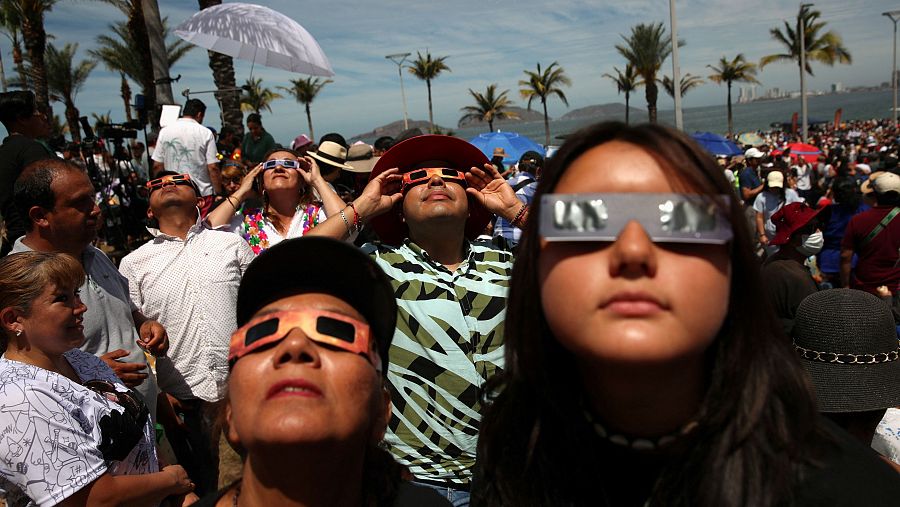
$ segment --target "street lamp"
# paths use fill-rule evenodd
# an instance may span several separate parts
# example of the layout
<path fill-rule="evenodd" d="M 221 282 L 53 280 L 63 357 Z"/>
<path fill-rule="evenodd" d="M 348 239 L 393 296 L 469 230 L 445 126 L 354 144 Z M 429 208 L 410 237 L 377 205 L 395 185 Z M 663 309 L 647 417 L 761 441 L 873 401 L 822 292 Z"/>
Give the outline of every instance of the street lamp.
<path fill-rule="evenodd" d="M 400 79 L 400 83 L 403 106 L 404 130 L 408 130 L 408 118 L 405 91 L 402 76 L 402 68 L 403 64 L 412 53 L 406 52 L 408 53 L 401 53 L 388 55 L 384 57 L 398 65 L 398 72 Z"/>
<path fill-rule="evenodd" d="M 805 13 L 806 9 L 814 5 L 810 3 L 801 3 L 799 14 L 799 26 L 798 35 L 800 38 L 800 62 L 801 74 L 800 78 L 801 90 L 801 105 L 802 127 L 802 143 L 808 143 L 808 120 L 807 97 L 805 77 L 806 69 L 806 51 L 805 44 L 806 24 Z"/>
<path fill-rule="evenodd" d="M 893 11 L 885 12 L 881 15 L 888 17 L 893 23 L 893 63 L 891 79 L 892 85 L 892 119 L 895 126 L 897 125 L 898 116 L 897 111 L 898 104 L 897 93 L 898 88 L 897 71 L 897 23 L 900 18 L 900 10 Z"/>
<path fill-rule="evenodd" d="M 671 37 L 673 72 L 673 93 L 675 113 L 675 121 L 677 130 L 683 130 L 683 119 L 681 103 L 681 82 L 679 65 L 678 46 L 676 17 L 675 0 L 669 0 L 670 10 Z"/>

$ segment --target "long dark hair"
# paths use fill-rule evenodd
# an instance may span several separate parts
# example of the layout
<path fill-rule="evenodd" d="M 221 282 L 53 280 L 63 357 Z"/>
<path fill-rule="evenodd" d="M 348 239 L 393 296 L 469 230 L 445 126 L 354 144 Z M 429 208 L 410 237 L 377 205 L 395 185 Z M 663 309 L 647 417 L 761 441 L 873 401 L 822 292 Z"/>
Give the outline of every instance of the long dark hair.
<path fill-rule="evenodd" d="M 506 370 L 488 386 L 487 410 L 481 425 L 473 503 L 481 505 L 574 505 L 590 499 L 595 505 L 603 495 L 597 490 L 601 471 L 616 465 L 589 443 L 597 439 L 582 410 L 583 391 L 573 355 L 563 348 L 554 337 L 541 307 L 538 271 L 540 248 L 537 226 L 541 195 L 552 192 L 566 169 L 587 150 L 615 139 L 643 148 L 669 171 L 676 171 L 688 187 L 707 195 L 724 195 L 733 191 L 714 161 L 682 133 L 656 125 L 629 126 L 616 122 L 594 125 L 573 135 L 549 162 L 540 181 L 514 267 L 505 326 Z M 772 505 L 788 499 L 797 463 L 803 461 L 817 433 L 815 404 L 801 367 L 771 308 L 766 303 L 739 198 L 722 204 L 735 232 L 731 247 L 731 284 L 728 314 L 717 337 L 706 353 L 707 388 L 697 419 L 698 426 L 658 477 L 650 502 L 655 505 Z"/>

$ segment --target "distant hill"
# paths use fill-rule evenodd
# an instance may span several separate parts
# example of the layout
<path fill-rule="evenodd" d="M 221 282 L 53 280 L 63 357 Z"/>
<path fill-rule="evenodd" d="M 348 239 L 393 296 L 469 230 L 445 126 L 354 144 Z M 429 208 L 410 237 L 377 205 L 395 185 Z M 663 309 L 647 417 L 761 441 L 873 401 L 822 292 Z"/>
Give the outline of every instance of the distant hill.
<path fill-rule="evenodd" d="M 495 120 L 494 123 L 495 129 L 498 126 L 519 123 L 539 121 L 543 121 L 543 114 L 534 109 L 530 111 L 525 108 L 517 107 L 508 107 L 505 111 L 518 115 L 519 119 L 505 119 Z M 459 128 L 463 128 L 487 126 L 487 122 L 475 120 L 470 120 L 459 125 Z"/>
<path fill-rule="evenodd" d="M 384 136 L 396 137 L 405 130 L 403 120 L 400 120 L 378 127 L 368 132 L 358 134 L 350 138 L 351 143 L 359 140 L 370 143 L 374 142 L 375 139 Z M 428 121 L 408 120 L 409 129 L 418 128 L 424 133 L 428 133 L 430 129 L 430 124 Z M 448 129 L 439 125 L 435 126 L 446 132 Z"/>
<path fill-rule="evenodd" d="M 560 120 L 590 119 L 594 119 L 598 121 L 618 119 L 624 120 L 625 116 L 625 105 L 621 103 L 609 103 L 605 104 L 593 105 L 569 111 Z M 631 119 L 641 118 L 646 121 L 646 111 L 632 107 L 629 107 Z"/>

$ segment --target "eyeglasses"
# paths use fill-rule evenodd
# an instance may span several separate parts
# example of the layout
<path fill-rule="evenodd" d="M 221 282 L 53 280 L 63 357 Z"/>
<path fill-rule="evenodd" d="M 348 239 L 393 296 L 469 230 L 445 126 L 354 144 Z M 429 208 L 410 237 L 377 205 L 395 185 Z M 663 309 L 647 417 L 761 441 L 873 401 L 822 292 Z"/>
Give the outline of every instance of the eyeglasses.
<path fill-rule="evenodd" d="M 170 185 L 192 185 L 189 174 L 178 174 L 176 175 L 169 175 L 148 181 L 145 186 L 148 188 L 151 193 L 155 190 Z"/>
<path fill-rule="evenodd" d="M 427 182 L 435 175 L 437 175 L 444 179 L 455 181 L 465 187 L 466 181 L 464 173 L 458 170 L 449 168 L 424 168 L 408 172 L 403 174 L 401 192 L 405 193 L 411 187 Z"/>
<path fill-rule="evenodd" d="M 274 159 L 272 160 L 268 160 L 263 163 L 263 170 L 268 170 L 280 166 L 287 169 L 295 169 L 299 168 L 299 163 L 297 160 L 289 159 Z"/>
<path fill-rule="evenodd" d="M 229 356 L 229 363 L 232 367 L 238 359 L 266 345 L 277 343 L 286 337 L 291 330 L 298 328 L 305 333 L 310 340 L 335 347 L 342 350 L 365 356 L 380 373 L 382 367 L 379 355 L 370 348 L 371 342 L 369 325 L 344 315 L 323 310 L 305 309 L 307 310 L 289 310 L 270 313 L 253 319 L 233 333 L 231 337 Z"/>
<path fill-rule="evenodd" d="M 580 241 L 615 241 L 624 227 L 631 221 L 637 221 L 654 242 L 669 243 L 724 244 L 733 239 L 733 230 L 723 209 L 730 198 L 724 194 L 714 198 L 697 194 L 654 194 L 648 193 L 586 194 L 548 194 L 543 196 L 541 202 L 540 233 L 544 240 L 551 242 Z"/>

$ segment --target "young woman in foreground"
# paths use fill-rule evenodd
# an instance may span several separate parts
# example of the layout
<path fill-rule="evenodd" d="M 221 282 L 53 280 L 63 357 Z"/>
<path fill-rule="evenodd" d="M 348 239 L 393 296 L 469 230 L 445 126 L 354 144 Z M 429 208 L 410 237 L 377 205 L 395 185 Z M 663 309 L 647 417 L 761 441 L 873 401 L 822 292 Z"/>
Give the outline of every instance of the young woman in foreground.
<path fill-rule="evenodd" d="M 493 399 L 482 422 L 473 505 L 753 505 L 890 505 L 900 497 L 900 477 L 840 431 L 819 418 L 802 369 L 770 308 L 766 305 L 740 204 L 716 163 L 682 133 L 654 125 L 633 127 L 609 122 L 588 128 L 571 137 L 545 168 L 522 240 L 512 281 L 506 325 L 506 371 L 489 392 Z"/>

